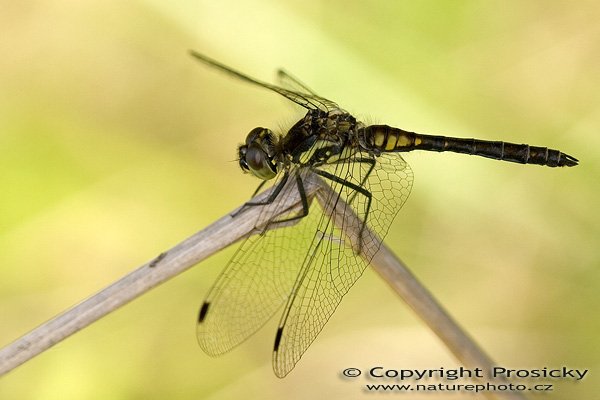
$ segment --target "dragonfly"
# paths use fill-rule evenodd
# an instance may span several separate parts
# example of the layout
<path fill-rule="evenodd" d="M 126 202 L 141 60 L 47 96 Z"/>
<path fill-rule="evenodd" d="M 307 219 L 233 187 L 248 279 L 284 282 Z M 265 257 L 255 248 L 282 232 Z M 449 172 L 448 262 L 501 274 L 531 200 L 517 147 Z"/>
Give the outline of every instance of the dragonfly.
<path fill-rule="evenodd" d="M 274 341 L 272 360 L 274 374 L 282 379 L 291 371 L 328 321 L 344 297 L 372 260 L 395 217 L 409 196 L 413 182 L 413 172 L 400 153 L 416 150 L 463 153 L 498 160 L 551 167 L 570 167 L 578 165 L 578 159 L 557 150 L 524 144 L 420 134 L 385 125 L 366 125 L 334 102 L 318 95 L 306 85 L 284 70 L 278 70 L 279 85 L 263 82 L 195 51 L 190 51 L 191 56 L 202 63 L 243 81 L 277 93 L 306 110 L 306 115 L 295 123 L 286 133 L 276 133 L 268 128 L 258 127 L 251 130 L 237 150 L 239 165 L 243 171 L 259 178 L 261 182 L 255 194 L 272 181 L 270 194 L 264 200 L 247 202 L 240 210 L 263 205 L 275 205 L 291 195 L 301 196 L 301 208 L 267 221 L 266 226 L 276 227 L 280 225 L 282 229 L 262 229 L 259 234 L 246 238 L 215 282 L 200 308 L 197 326 L 197 336 L 200 346 L 208 355 L 217 356 L 227 352 L 243 342 L 257 331 L 281 309 L 281 314 Z M 305 185 L 308 179 L 316 175 L 331 187 L 324 206 L 311 201 L 306 194 Z M 334 224 L 332 212 L 343 203 L 347 204 L 356 216 L 353 227 Z M 368 229 L 375 235 L 362 234 Z"/>

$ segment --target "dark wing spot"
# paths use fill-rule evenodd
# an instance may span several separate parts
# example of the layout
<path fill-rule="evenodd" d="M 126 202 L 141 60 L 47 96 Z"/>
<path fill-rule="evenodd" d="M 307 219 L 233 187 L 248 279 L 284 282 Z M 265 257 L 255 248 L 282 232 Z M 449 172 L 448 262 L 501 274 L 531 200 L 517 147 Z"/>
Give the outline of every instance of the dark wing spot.
<path fill-rule="evenodd" d="M 283 328 L 281 326 L 279 329 L 278 327 L 277 333 L 275 339 L 274 347 L 274 351 L 278 351 L 282 335 Z"/>
<path fill-rule="evenodd" d="M 209 308 L 210 304 L 210 302 L 204 302 L 201 307 L 199 314 L 198 321 L 198 323 L 202 323 L 205 318 Z"/>

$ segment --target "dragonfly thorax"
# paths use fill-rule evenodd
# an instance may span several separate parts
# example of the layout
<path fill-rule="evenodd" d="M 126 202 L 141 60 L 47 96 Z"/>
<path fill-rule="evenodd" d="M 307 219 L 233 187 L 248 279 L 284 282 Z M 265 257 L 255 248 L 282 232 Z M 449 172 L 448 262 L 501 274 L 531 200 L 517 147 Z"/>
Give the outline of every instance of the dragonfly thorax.
<path fill-rule="evenodd" d="M 266 128 L 256 127 L 247 135 L 245 143 L 238 147 L 239 164 L 243 171 L 248 172 L 263 180 L 269 180 L 273 178 L 277 175 L 277 167 L 275 145 L 275 136 L 272 131 Z"/>

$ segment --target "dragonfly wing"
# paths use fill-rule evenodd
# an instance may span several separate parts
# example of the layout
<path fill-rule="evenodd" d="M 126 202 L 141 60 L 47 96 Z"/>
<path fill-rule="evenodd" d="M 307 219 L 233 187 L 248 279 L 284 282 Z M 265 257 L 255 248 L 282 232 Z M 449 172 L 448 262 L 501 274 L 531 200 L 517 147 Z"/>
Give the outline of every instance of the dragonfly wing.
<path fill-rule="evenodd" d="M 306 252 L 307 221 L 306 217 L 283 229 L 272 229 L 250 237 L 244 241 L 214 284 L 200 309 L 197 328 L 197 338 L 202 349 L 212 357 L 225 353 L 244 341 L 264 325 L 287 300 L 292 288 Z M 284 187 L 277 197 L 277 201 L 282 200 L 287 196 L 296 195 L 297 186 L 292 184 Z M 266 215 L 261 215 L 257 221 L 268 220 Z M 298 214 L 283 215 L 279 220 Z M 284 204 L 285 200 L 277 203 Z"/>
<path fill-rule="evenodd" d="M 343 111 L 337 103 L 320 96 L 305 84 L 284 69 L 279 69 L 277 72 L 277 77 L 280 87 L 289 91 L 300 94 L 307 100 L 311 100 L 315 104 L 324 111 L 330 111 L 338 109 Z"/>
<path fill-rule="evenodd" d="M 318 96 L 316 92 L 309 87 L 287 71 L 281 68 L 277 70 L 277 78 L 279 86 L 288 90 L 306 94 L 313 96 Z"/>
<path fill-rule="evenodd" d="M 364 248 L 359 256 L 351 244 L 356 242 L 356 237 L 349 237 L 346 232 L 357 232 L 356 227 L 345 227 L 343 231 L 335 225 L 327 211 L 322 211 L 312 238 L 310 247 L 305 257 L 280 321 L 275 342 L 273 357 L 273 367 L 276 375 L 282 377 L 288 374 L 320 332 L 335 310 L 344 296 L 360 276 L 378 249 L 395 216 L 406 200 L 411 190 L 413 177 L 411 169 L 398 154 L 385 154 L 377 158 L 376 165 L 371 155 L 358 153 L 350 159 L 328 166 L 328 172 L 337 178 L 328 181 L 333 190 L 333 194 L 326 202 L 325 210 L 331 210 L 341 198 L 348 202 L 361 221 L 365 221 L 377 237 L 369 237 L 375 242 Z M 362 186 L 371 196 L 369 201 L 369 196 L 354 189 Z"/>
<path fill-rule="evenodd" d="M 190 55 L 209 66 L 222 71 L 239 79 L 247 82 L 275 92 L 285 97 L 289 100 L 307 109 L 312 109 L 323 108 L 323 105 L 319 96 L 314 97 L 309 94 L 307 97 L 303 91 L 298 92 L 274 85 L 257 79 L 250 76 L 225 65 L 209 57 L 195 51 L 191 50 Z"/>
<path fill-rule="evenodd" d="M 272 254 L 266 252 L 273 252 L 273 245 L 279 241 L 276 231 L 271 231 L 262 236 L 254 236 L 245 240 L 211 289 L 200 310 L 197 328 L 198 341 L 202 349 L 212 357 L 225 353 L 245 340 L 259 329 L 287 299 L 288 293 L 283 292 L 290 286 L 290 277 L 279 273 Z"/>

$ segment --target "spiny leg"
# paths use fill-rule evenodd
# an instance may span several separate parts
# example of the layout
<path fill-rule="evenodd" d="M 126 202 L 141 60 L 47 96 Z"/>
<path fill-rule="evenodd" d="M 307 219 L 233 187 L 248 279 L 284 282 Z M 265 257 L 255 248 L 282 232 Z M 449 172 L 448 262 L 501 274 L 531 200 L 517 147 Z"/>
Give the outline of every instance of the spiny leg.
<path fill-rule="evenodd" d="M 273 220 L 268 222 L 261 233 L 262 234 L 267 231 L 268 228 L 272 228 L 277 225 L 282 224 L 288 223 L 293 221 L 301 219 L 307 216 L 309 212 L 309 204 L 304 187 L 302 180 L 299 174 L 295 175 L 297 189 L 300 196 L 302 206 L 302 210 L 297 214 L 293 216 L 277 220 Z"/>
<path fill-rule="evenodd" d="M 376 165 L 376 160 L 372 158 L 365 157 L 361 157 L 357 159 L 349 162 L 356 163 L 364 163 L 369 165 L 368 169 L 366 173 L 360 182 L 360 186 L 363 187 Z M 332 165 L 346 163 L 350 161 L 346 159 L 343 159 L 334 161 L 326 163 Z M 358 192 L 354 192 L 347 200 L 347 204 L 352 204 L 355 197 Z"/>
<path fill-rule="evenodd" d="M 358 163 L 364 163 L 369 165 L 368 169 L 366 173 L 362 179 L 359 186 L 363 187 L 373 170 L 376 164 L 376 161 L 372 158 L 364 158 L 362 157 L 358 159 L 351 162 Z M 353 201 L 355 197 L 358 192 L 354 192 L 348 199 L 348 204 L 352 204 Z M 331 164 L 341 163 L 342 162 L 346 160 L 340 160 L 332 163 Z"/>
<path fill-rule="evenodd" d="M 263 180 L 258 186 L 253 193 L 251 197 L 251 198 L 255 197 L 266 183 L 266 182 L 268 182 Z M 232 218 L 237 216 L 239 214 L 246 209 L 246 204 L 247 206 L 246 202 L 240 209 L 231 213 L 230 215 Z"/>
<path fill-rule="evenodd" d="M 365 189 L 365 188 L 355 184 L 337 176 L 325 171 L 314 169 L 313 171 L 317 174 L 331 180 L 332 181 L 355 190 L 355 192 L 360 193 L 367 198 L 367 204 L 365 214 L 359 232 L 359 248 L 356 254 L 360 254 L 362 252 L 363 238 L 363 234 L 366 224 L 368 216 L 370 211 L 372 199 L 372 193 Z"/>
<path fill-rule="evenodd" d="M 294 216 L 278 220 L 271 221 L 270 224 L 275 223 L 283 223 L 292 221 L 297 220 L 303 218 L 308 215 L 309 209 L 309 204 L 308 200 L 302 180 L 298 173 L 296 176 L 296 184 L 302 205 L 302 211 L 298 214 Z"/>
<path fill-rule="evenodd" d="M 252 198 L 256 196 L 262 188 L 267 182 L 266 180 L 263 180 L 258 186 L 251 196 Z"/>
<path fill-rule="evenodd" d="M 277 184 L 266 200 L 262 201 L 254 202 L 247 202 L 238 210 L 231 214 L 232 218 L 236 216 L 247 209 L 247 207 L 258 206 L 262 206 L 267 205 L 273 203 L 278 196 L 285 185 L 289 177 L 289 172 L 286 171 L 281 180 Z M 262 187 L 267 181 L 263 181 L 258 187 L 255 192 L 255 195 Z"/>

